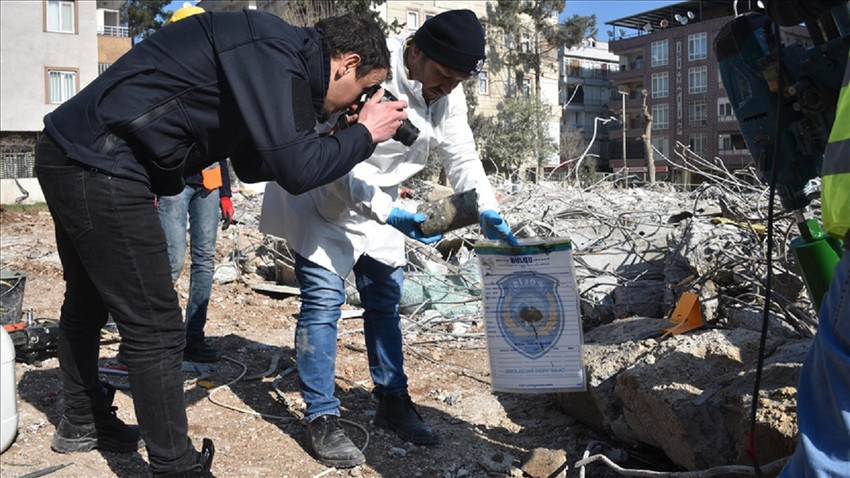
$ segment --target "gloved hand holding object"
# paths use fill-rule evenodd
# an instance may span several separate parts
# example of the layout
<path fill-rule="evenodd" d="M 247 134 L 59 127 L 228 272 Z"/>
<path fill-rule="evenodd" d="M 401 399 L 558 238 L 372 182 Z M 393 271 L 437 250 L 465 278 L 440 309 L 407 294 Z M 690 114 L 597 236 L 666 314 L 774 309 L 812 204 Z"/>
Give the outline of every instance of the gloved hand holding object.
<path fill-rule="evenodd" d="M 488 239 L 495 240 L 502 240 L 513 246 L 517 246 L 519 244 L 504 220 L 495 210 L 484 210 L 480 216 L 480 224 L 484 234 Z"/>
<path fill-rule="evenodd" d="M 426 244 L 430 244 L 438 241 L 442 238 L 442 234 L 431 236 L 423 235 L 418 225 L 424 222 L 426 218 L 424 214 L 420 213 L 413 213 L 394 207 L 387 219 L 387 223 L 408 236 Z"/>
<path fill-rule="evenodd" d="M 220 204 L 222 215 L 223 224 L 222 226 L 222 230 L 226 230 L 232 223 L 233 218 L 234 214 L 234 210 L 231 198 L 227 196 L 222 196 L 220 199 Z"/>

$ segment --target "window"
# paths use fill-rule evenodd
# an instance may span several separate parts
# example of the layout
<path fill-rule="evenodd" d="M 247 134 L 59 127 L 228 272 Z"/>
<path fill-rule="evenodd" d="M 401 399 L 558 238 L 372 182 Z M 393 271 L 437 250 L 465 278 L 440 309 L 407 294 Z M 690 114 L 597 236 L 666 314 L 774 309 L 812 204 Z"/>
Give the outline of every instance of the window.
<path fill-rule="evenodd" d="M 531 82 L 530 78 L 523 78 L 522 81 L 522 96 L 525 98 L 530 98 L 531 96 Z"/>
<path fill-rule="evenodd" d="M 689 142 L 689 149 L 694 153 L 701 156 L 706 153 L 706 133 L 694 133 L 690 135 Z"/>
<path fill-rule="evenodd" d="M 651 80 L 652 84 L 651 89 L 652 87 L 651 98 L 665 98 L 668 96 L 669 88 L 669 81 L 668 72 L 664 72 L 662 73 L 654 73 Z"/>
<path fill-rule="evenodd" d="M 652 146 L 658 153 L 666 158 L 669 157 L 669 140 L 667 136 L 652 136 Z"/>
<path fill-rule="evenodd" d="M 706 32 L 693 34 L 688 36 L 688 57 L 689 61 L 694 61 L 707 58 L 707 39 Z"/>
<path fill-rule="evenodd" d="M 47 17 L 46 25 L 47 31 L 52 32 L 75 33 L 75 2 L 66 0 L 47 0 Z"/>
<path fill-rule="evenodd" d="M 726 154 L 747 154 L 748 150 L 743 135 L 739 133 L 725 133 L 718 136 L 718 151 Z"/>
<path fill-rule="evenodd" d="M 665 129 L 669 127 L 669 105 L 666 103 L 662 104 L 657 104 L 652 106 L 651 112 L 653 119 L 652 126 L 652 130 Z"/>
<path fill-rule="evenodd" d="M 407 11 L 407 29 L 411 32 L 416 31 L 419 27 L 419 13 L 415 11 Z"/>
<path fill-rule="evenodd" d="M 700 66 L 702 67 L 689 68 L 688 72 L 689 82 L 689 93 L 703 93 L 707 91 L 707 66 Z"/>
<path fill-rule="evenodd" d="M 705 125 L 707 121 L 707 113 L 706 102 L 703 100 L 689 102 L 689 124 L 692 126 L 698 126 Z"/>
<path fill-rule="evenodd" d="M 654 67 L 659 66 L 663 66 L 668 64 L 668 40 L 661 40 L 663 41 L 652 42 L 651 47 L 651 66 Z"/>
<path fill-rule="evenodd" d="M 585 104 L 590 105 L 603 105 L 602 96 L 602 87 L 598 86 L 587 86 L 583 86 L 584 92 L 584 100 Z"/>
<path fill-rule="evenodd" d="M 48 69 L 48 102 L 51 104 L 59 104 L 71 98 L 77 91 L 77 72 L 72 70 Z"/>
<path fill-rule="evenodd" d="M 478 94 L 485 95 L 489 94 L 489 80 L 487 71 L 481 70 L 478 75 Z"/>
<path fill-rule="evenodd" d="M 720 97 L 718 100 L 717 119 L 721 122 L 730 122 L 736 120 L 735 116 L 728 98 L 724 97 Z"/>
<path fill-rule="evenodd" d="M 529 53 L 531 49 L 530 46 L 530 37 L 528 33 L 523 32 L 521 35 L 520 48 L 520 52 L 523 53 Z"/>

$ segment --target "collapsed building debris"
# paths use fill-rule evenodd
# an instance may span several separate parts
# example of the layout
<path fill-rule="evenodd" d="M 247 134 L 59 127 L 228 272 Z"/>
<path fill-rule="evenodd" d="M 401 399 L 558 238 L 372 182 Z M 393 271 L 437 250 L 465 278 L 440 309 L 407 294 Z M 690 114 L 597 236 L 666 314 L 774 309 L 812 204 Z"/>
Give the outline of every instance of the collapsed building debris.
<path fill-rule="evenodd" d="M 766 269 L 770 263 L 775 281 L 770 299 L 769 349 L 759 401 L 757 446 L 763 460 L 779 459 L 792 453 L 796 434 L 794 388 L 805 351 L 816 326 L 816 315 L 786 245 L 795 228 L 793 218 L 776 211 L 774 249 L 780 253 L 769 261 L 765 256 L 766 188 L 720 171 L 715 179 L 686 192 L 664 182 L 640 188 L 621 188 L 610 180 L 582 188 L 575 184 L 551 183 L 499 186 L 502 213 L 517 238 L 570 238 L 573 243 L 582 319 L 589 390 L 561 395 L 557 400 L 565 412 L 629 446 L 648 445 L 662 450 L 675 464 L 690 470 L 728 464 L 747 464 L 747 428 L 764 298 Z M 431 247 L 408 239 L 409 262 L 402 303 L 405 333 L 422 339 L 456 340 L 482 336 L 480 277 L 472 244 L 482 238 L 476 224 L 446 233 L 443 240 Z M 254 232 L 247 236 L 229 232 L 234 247 L 225 260 L 231 281 L 235 269 L 246 280 L 288 287 L 289 294 L 298 286 L 292 272 L 293 256 L 282 239 Z M 671 313 L 684 293 L 696 294 L 705 327 L 679 336 L 662 336 Z M 255 231 L 263 194 L 240 194 L 237 221 Z M 424 182 L 413 189 L 412 205 L 434 199 L 428 194 L 442 189 Z M 349 288 L 349 305 L 359 306 L 354 286 Z"/>

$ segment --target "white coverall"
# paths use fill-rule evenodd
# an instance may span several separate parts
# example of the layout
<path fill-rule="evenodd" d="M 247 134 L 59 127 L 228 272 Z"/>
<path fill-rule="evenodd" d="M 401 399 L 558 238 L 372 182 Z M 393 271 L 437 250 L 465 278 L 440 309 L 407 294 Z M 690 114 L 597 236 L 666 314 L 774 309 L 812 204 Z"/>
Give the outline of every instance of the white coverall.
<path fill-rule="evenodd" d="M 498 203 L 482 165 L 467 118 L 466 97 L 460 84 L 449 94 L 427 105 L 422 95 L 422 83 L 407 78 L 403 55 L 406 36 L 388 38 L 388 47 L 392 55 L 392 81 L 381 85 L 401 100 L 407 100 L 409 119 L 421 132 L 410 149 L 394 139 L 378 145 L 373 155 L 353 168 L 348 174 L 329 184 L 298 195 L 291 195 L 272 181 L 266 186 L 259 227 L 261 232 L 285 238 L 291 248 L 303 257 L 345 278 L 361 255 L 365 254 L 389 266 L 398 267 L 405 264 L 404 235 L 386 222 L 397 198 L 400 184 L 424 168 L 430 148 L 435 148 L 442 159 L 445 172 L 455 192 L 477 190 L 479 213 L 490 208 L 498 213 Z"/>

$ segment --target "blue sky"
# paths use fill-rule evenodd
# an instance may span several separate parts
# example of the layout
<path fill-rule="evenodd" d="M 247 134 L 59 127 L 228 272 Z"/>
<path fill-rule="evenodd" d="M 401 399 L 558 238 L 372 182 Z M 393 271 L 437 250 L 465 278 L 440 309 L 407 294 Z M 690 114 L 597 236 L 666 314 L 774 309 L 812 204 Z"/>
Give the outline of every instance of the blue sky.
<path fill-rule="evenodd" d="M 597 21 L 597 29 L 603 33 L 606 29 L 606 22 L 618 19 L 638 13 L 666 6 L 672 4 L 679 3 L 679 0 L 567 0 L 565 8 L 561 15 L 561 18 L 570 17 L 576 14 L 583 16 L 589 16 L 595 13 Z"/>

